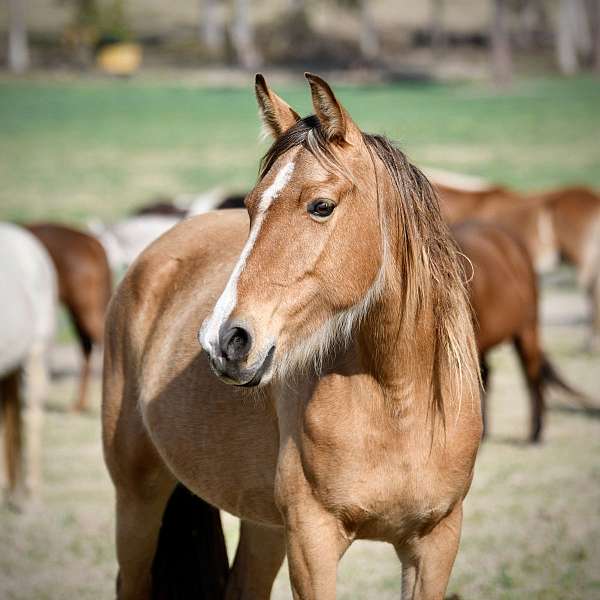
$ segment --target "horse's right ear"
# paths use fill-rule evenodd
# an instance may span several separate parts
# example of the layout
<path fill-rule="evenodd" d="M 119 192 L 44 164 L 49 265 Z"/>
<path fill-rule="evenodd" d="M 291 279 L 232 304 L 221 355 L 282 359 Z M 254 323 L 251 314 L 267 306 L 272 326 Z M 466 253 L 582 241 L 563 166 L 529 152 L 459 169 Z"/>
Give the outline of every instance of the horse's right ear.
<path fill-rule="evenodd" d="M 269 89 L 264 78 L 261 74 L 257 74 L 255 80 L 255 90 L 261 118 L 266 131 L 276 139 L 300 120 L 300 116 L 283 100 L 279 96 Z"/>

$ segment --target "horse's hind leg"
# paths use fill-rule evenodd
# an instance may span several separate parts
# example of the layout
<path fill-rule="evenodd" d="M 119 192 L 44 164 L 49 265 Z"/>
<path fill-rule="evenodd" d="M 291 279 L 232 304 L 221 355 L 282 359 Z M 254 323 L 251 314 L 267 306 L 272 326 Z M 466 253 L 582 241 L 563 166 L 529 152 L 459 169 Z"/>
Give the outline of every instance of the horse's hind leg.
<path fill-rule="evenodd" d="M 0 380 L 0 390 L 1 420 L 4 430 L 4 449 L 9 502 L 17 502 L 22 482 L 22 432 L 20 386 L 21 370 L 17 369 Z"/>
<path fill-rule="evenodd" d="M 485 353 L 480 356 L 480 369 L 483 388 L 481 395 L 481 410 L 483 426 L 482 435 L 482 440 L 488 435 L 488 409 L 487 405 L 490 370 Z"/>
<path fill-rule="evenodd" d="M 84 330 L 82 326 L 75 322 L 76 327 L 79 339 L 80 346 L 83 358 L 80 374 L 77 399 L 73 407 L 74 411 L 84 411 L 87 407 L 87 393 L 91 368 L 91 356 L 93 348 L 92 338 Z"/>
<path fill-rule="evenodd" d="M 514 344 L 527 383 L 530 400 L 530 442 L 540 442 L 544 423 L 545 407 L 542 372 L 543 356 L 539 343 L 537 328 L 529 327 L 519 334 L 514 340 Z"/>
<path fill-rule="evenodd" d="M 43 416 L 43 407 L 48 391 L 48 374 L 46 361 L 47 347 L 46 342 L 39 342 L 33 346 L 24 367 L 24 384 L 22 409 L 24 445 L 23 443 L 24 480 L 25 492 L 29 497 L 34 498 L 38 494 L 41 482 L 41 471 L 42 467 L 41 452 Z"/>
<path fill-rule="evenodd" d="M 163 513 L 169 497 L 175 485 L 175 481 L 157 452 L 145 429 L 137 402 L 135 387 L 131 390 L 120 371 L 120 363 L 112 358 L 110 350 L 105 354 L 102 414 L 104 455 L 106 464 L 116 490 L 116 541 L 119 572 L 117 580 L 117 598 L 132 600 L 148 600 L 151 596 L 151 568 L 157 544 Z"/>
<path fill-rule="evenodd" d="M 599 272 L 592 283 L 588 291 L 591 309 L 591 328 L 587 345 L 587 351 L 595 351 L 600 349 L 600 272 Z"/>
<path fill-rule="evenodd" d="M 117 597 L 121 600 L 149 600 L 152 596 L 151 568 L 156 550 L 163 513 L 174 484 L 169 478 L 158 476 L 154 482 L 148 481 L 138 489 L 133 489 L 133 486 L 117 486 L 116 515 L 116 528 L 117 558 L 119 566 L 119 572 L 117 580 Z"/>
<path fill-rule="evenodd" d="M 270 527 L 242 520 L 240 527 L 240 537 L 234 563 L 229 578 L 225 600 L 269 600 L 274 580 L 280 568 L 286 553 L 285 540 L 285 534 L 283 528 Z"/>

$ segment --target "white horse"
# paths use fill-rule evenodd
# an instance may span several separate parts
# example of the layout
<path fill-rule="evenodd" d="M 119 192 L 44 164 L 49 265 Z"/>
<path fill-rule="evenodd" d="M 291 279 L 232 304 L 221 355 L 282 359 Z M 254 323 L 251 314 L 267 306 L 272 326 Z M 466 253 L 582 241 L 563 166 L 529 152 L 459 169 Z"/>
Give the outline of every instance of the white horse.
<path fill-rule="evenodd" d="M 104 246 L 112 271 L 121 274 L 149 244 L 182 220 L 182 217 L 173 215 L 145 214 L 126 218 L 112 224 L 105 224 L 98 220 L 90 220 L 87 225 L 89 230 Z M 226 194 L 222 188 L 214 188 L 203 193 L 180 195 L 174 201 L 175 206 L 187 211 L 185 218 L 204 213 L 214 209 L 225 198 Z"/>
<path fill-rule="evenodd" d="M 88 229 L 101 243 L 105 249 L 112 271 L 121 274 L 149 244 L 182 220 L 180 217 L 167 215 L 143 215 L 130 217 L 112 224 L 106 225 L 98 221 L 88 221 Z"/>
<path fill-rule="evenodd" d="M 46 250 L 32 234 L 16 225 L 0 222 L 0 403 L 4 435 L 6 462 L 7 495 L 9 502 L 19 505 L 24 498 L 34 496 L 40 485 L 40 452 L 42 409 L 47 389 L 46 354 L 55 330 L 57 302 L 57 279 L 52 261 Z"/>

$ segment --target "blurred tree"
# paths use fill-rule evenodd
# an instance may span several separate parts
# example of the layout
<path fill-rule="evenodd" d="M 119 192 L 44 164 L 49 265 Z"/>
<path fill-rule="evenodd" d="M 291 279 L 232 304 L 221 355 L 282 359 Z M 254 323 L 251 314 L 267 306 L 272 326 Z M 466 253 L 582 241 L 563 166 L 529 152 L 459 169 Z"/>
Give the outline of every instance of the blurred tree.
<path fill-rule="evenodd" d="M 494 81 L 500 87 L 508 86 L 511 82 L 512 78 L 512 54 L 508 24 L 509 18 L 509 9 L 507 0 L 494 0 L 491 33 L 492 68 Z"/>
<path fill-rule="evenodd" d="M 375 25 L 371 5 L 373 3 L 368 0 L 336 0 L 337 4 L 355 11 L 359 13 L 360 24 L 359 39 L 359 43 L 361 54 L 366 58 L 371 60 L 377 57 L 380 49 L 379 38 Z"/>
<path fill-rule="evenodd" d="M 379 40 L 371 8 L 372 3 L 368 0 L 359 0 L 360 10 L 360 36 L 359 40 L 361 53 L 366 59 L 373 59 L 377 57 L 379 53 Z"/>
<path fill-rule="evenodd" d="M 261 58 L 255 45 L 254 38 L 254 31 L 250 19 L 250 0 L 233 0 L 233 20 L 231 28 L 231 39 L 238 63 L 244 68 L 249 69 L 255 69 L 261 64 Z"/>
<path fill-rule="evenodd" d="M 219 9 L 219 4 L 218 0 L 200 0 L 200 9 L 201 13 L 200 24 L 200 39 L 204 45 L 211 53 L 218 54 L 222 52 L 224 48 L 225 37 L 223 24 Z"/>
<path fill-rule="evenodd" d="M 445 0 L 431 0 L 430 29 L 431 27 L 431 47 L 436 57 L 439 57 L 442 53 L 446 44 L 446 40 L 444 24 Z"/>
<path fill-rule="evenodd" d="M 14 72 L 21 73 L 27 70 L 30 62 L 27 31 L 25 13 L 25 0 L 8 0 L 8 50 L 7 54 L 9 68 Z"/>
<path fill-rule="evenodd" d="M 589 24 L 583 0 L 560 0 L 559 6 L 556 37 L 556 47 L 558 64 L 562 73 L 568 75 L 576 73 L 579 69 L 580 57 L 591 53 L 592 47 Z"/>
<path fill-rule="evenodd" d="M 590 19 L 592 42 L 592 53 L 591 60 L 592 68 L 598 73 L 600 73 L 600 0 L 588 0 L 588 8 Z"/>

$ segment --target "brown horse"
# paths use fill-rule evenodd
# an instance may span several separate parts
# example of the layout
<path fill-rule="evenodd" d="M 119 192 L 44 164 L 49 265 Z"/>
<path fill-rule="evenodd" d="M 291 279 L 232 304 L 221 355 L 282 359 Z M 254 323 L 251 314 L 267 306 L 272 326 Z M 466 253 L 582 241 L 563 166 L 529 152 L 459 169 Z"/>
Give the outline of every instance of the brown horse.
<path fill-rule="evenodd" d="M 336 564 L 355 538 L 392 542 L 403 564 L 403 599 L 442 599 L 459 544 L 463 500 L 469 488 L 482 431 L 477 355 L 470 313 L 455 248 L 440 213 L 435 195 L 426 178 L 385 138 L 362 133 L 322 79 L 308 74 L 316 115 L 302 119 L 257 76 L 256 89 L 261 115 L 276 140 L 264 159 L 258 183 L 247 197 L 247 211 L 218 211 L 183 221 L 144 251 L 123 280 L 109 307 L 104 366 L 103 433 L 106 462 L 116 488 L 117 514 L 118 597 L 143 599 L 164 588 L 160 574 L 178 573 L 170 582 L 183 588 L 176 597 L 222 597 L 221 592 L 204 593 L 178 570 L 179 554 L 157 551 L 175 566 L 151 570 L 163 512 L 178 480 L 205 500 L 242 518 L 240 545 L 225 590 L 225 598 L 269 598 L 272 582 L 286 553 L 294 599 L 330 600 L 336 596 Z M 213 519 L 174 519 L 206 550 L 216 529 Z M 213 568 L 193 567 L 194 578 L 225 586 Z M 159 540 L 183 539 L 169 534 L 170 522 L 166 519 Z M 196 525 L 207 521 L 210 531 L 199 531 Z M 170 503 L 171 515 L 182 514 Z M 183 540 L 173 548 L 189 548 Z"/>
<path fill-rule="evenodd" d="M 101 345 L 103 341 L 105 312 L 111 295 L 112 278 L 106 255 L 102 246 L 94 237 L 67 226 L 49 223 L 29 224 L 26 228 L 41 241 L 48 251 L 55 265 L 58 276 L 59 290 L 59 299 L 67 309 L 76 331 L 83 356 L 78 394 L 74 406 L 75 411 L 87 409 L 87 392 L 91 367 L 90 362 L 93 345 Z"/>
<path fill-rule="evenodd" d="M 434 186 L 438 194 L 443 215 L 447 222 L 452 225 L 472 219 L 500 224 L 518 236 L 526 246 L 538 271 L 546 271 L 557 263 L 557 250 L 551 216 L 543 199 L 525 198 L 511 190 L 500 186 L 491 186 L 478 189 L 463 189 L 434 181 Z"/>
<path fill-rule="evenodd" d="M 542 195 L 541 198 L 549 208 L 561 257 L 577 269 L 579 283 L 588 295 L 592 311 L 592 333 L 589 346 L 600 347 L 600 195 L 589 188 L 581 187 L 566 187 Z"/>
<path fill-rule="evenodd" d="M 530 441 L 537 442 L 541 439 L 545 409 L 545 388 L 552 383 L 578 398 L 583 397 L 562 380 L 542 350 L 539 333 L 538 292 L 537 278 L 528 251 L 518 238 L 506 228 L 488 223 L 471 221 L 453 227 L 452 232 L 462 252 L 465 272 L 471 274 L 469 286 L 470 298 L 473 310 L 477 343 L 484 386 L 486 392 L 489 379 L 488 351 L 501 343 L 511 341 L 515 348 L 528 386 L 531 408 Z M 482 398 L 482 410 L 485 432 L 487 428 L 486 417 L 486 393 Z"/>

